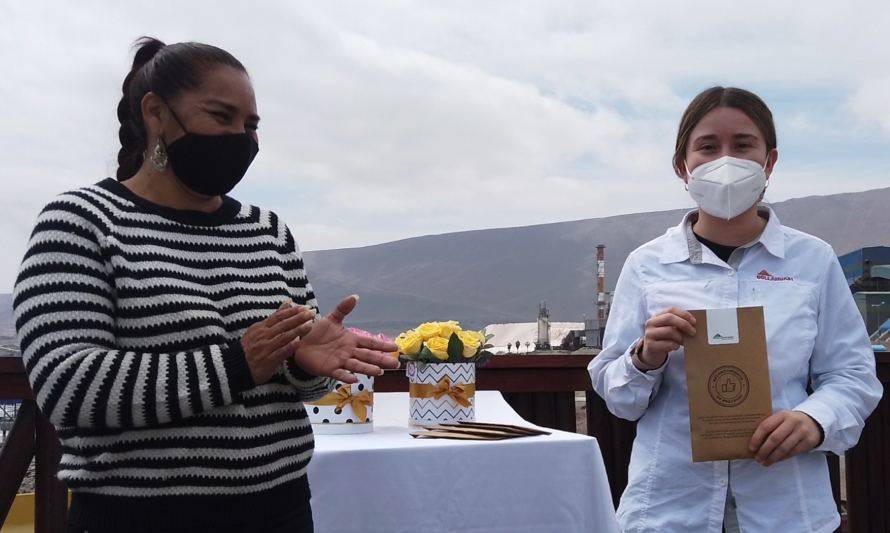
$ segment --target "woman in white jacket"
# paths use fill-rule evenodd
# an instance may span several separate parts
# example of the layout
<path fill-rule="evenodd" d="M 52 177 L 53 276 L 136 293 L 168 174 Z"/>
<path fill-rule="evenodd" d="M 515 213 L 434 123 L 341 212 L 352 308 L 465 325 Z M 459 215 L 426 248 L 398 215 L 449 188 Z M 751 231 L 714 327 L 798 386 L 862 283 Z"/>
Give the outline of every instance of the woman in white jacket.
<path fill-rule="evenodd" d="M 743 89 L 714 87 L 699 94 L 688 106 L 680 122 L 673 165 L 699 207 L 660 237 L 630 253 L 617 284 L 602 351 L 588 366 L 594 388 L 616 416 L 639 421 L 629 469 L 629 481 L 617 513 L 623 531 L 695 532 L 745 531 L 768 532 L 831 532 L 841 523 L 831 494 L 825 452 L 842 453 L 856 443 L 866 419 L 882 395 L 867 334 L 832 248 L 820 239 L 782 225 L 771 208 L 759 204 L 779 155 L 771 111 L 759 97 Z M 762 422 L 748 444 L 756 459 L 692 463 L 683 342 L 685 336 L 695 334 L 696 323 L 688 309 L 728 308 L 763 305 L 774 414 Z"/>

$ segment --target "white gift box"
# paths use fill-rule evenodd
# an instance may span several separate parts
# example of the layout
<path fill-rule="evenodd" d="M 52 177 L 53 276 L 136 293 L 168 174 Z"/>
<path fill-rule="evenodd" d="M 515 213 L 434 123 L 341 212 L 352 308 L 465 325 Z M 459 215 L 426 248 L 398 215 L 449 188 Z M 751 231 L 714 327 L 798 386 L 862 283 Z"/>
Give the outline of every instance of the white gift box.
<path fill-rule="evenodd" d="M 406 373 L 409 380 L 410 412 L 410 422 L 415 425 L 449 423 L 464 421 L 474 421 L 475 381 L 475 363 L 425 363 L 424 362 L 407 362 Z"/>
<path fill-rule="evenodd" d="M 374 378 L 359 374 L 355 374 L 359 381 L 354 384 L 347 384 L 337 381 L 334 390 L 321 399 L 313 403 L 306 403 L 305 406 L 315 434 L 351 434 L 368 433 L 373 431 L 373 386 Z M 365 411 L 363 419 L 360 412 L 363 408 Z"/>

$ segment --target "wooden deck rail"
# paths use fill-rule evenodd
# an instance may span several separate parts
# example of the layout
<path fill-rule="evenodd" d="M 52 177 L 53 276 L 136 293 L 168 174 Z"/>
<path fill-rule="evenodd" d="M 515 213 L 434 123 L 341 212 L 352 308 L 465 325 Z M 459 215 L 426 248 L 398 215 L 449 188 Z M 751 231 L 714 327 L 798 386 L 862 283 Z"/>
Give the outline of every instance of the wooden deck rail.
<path fill-rule="evenodd" d="M 890 352 L 875 352 L 878 377 L 884 387 L 884 394 L 878 406 L 868 419 L 858 444 L 846 453 L 846 493 L 849 529 L 850 533 L 885 533 L 890 531 L 890 393 Z"/>
<path fill-rule="evenodd" d="M 499 390 L 519 414 L 531 422 L 556 429 L 576 432 L 575 391 L 585 392 L 588 433 L 597 438 L 602 452 L 613 498 L 616 503 L 627 482 L 627 468 L 636 427 L 633 423 L 618 419 L 607 411 L 603 402 L 592 390 L 586 368 L 591 356 L 553 355 L 526 355 L 522 356 L 496 356 L 477 373 L 477 390 Z M 0 357 L 0 400 L 23 400 L 17 419 L 0 456 L 0 525 L 4 521 L 31 458 L 36 456 L 36 533 L 64 532 L 67 500 L 65 486 L 54 477 L 60 457 L 58 440 L 52 427 L 35 406 L 20 357 Z M 890 445 L 890 400 L 885 396 L 867 423 L 859 444 L 846 455 L 846 474 L 848 531 L 855 533 L 890 532 Z M 389 372 L 375 380 L 375 389 L 379 392 L 407 391 L 407 382 L 403 370 Z M 876 353 L 879 377 L 884 385 L 890 383 L 890 353 Z M 836 457 L 830 456 L 833 489 L 838 503 L 840 482 Z"/>
<path fill-rule="evenodd" d="M 57 533 L 65 530 L 67 511 L 67 490 L 64 484 L 56 478 L 56 473 L 61 455 L 59 442 L 54 428 L 37 408 L 20 357 L 0 357 L 0 401 L 22 400 L 16 420 L 0 453 L 0 524 L 3 524 L 32 459 L 35 459 L 35 533 Z"/>

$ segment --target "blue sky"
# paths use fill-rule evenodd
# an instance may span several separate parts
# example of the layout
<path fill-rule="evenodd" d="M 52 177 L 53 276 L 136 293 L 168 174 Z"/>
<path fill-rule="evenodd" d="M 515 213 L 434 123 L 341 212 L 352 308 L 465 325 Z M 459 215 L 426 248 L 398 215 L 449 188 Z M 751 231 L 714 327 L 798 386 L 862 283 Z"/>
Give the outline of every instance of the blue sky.
<path fill-rule="evenodd" d="M 890 12 L 885 1 L 711 3 L 680 0 L 669 2 L 513 1 L 389 2 L 178 2 L 155 0 L 149 8 L 118 2 L 8 2 L 0 5 L 0 62 L 6 66 L 0 90 L 5 125 L 0 131 L 2 194 L 0 285 L 11 288 L 36 212 L 55 195 L 114 174 L 118 123 L 114 113 L 122 81 L 132 57 L 131 44 L 140 34 L 154 35 L 166 41 L 197 40 L 222 46 L 241 59 L 253 76 L 261 116 L 260 154 L 234 195 L 241 200 L 275 209 L 289 224 L 304 249 L 360 246 L 424 234 L 540 223 L 692 206 L 692 202 L 671 172 L 670 160 L 679 116 L 695 93 L 713 84 L 737 85 L 758 92 L 775 111 L 781 156 L 766 199 L 771 200 L 890 187 L 890 41 Z"/>

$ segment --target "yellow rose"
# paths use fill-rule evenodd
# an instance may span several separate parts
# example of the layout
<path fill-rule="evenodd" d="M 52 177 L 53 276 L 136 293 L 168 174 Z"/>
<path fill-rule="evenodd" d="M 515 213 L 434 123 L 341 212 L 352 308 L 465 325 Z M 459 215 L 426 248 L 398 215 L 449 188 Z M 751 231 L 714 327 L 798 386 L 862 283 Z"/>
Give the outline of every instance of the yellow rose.
<path fill-rule="evenodd" d="M 460 327 L 458 322 L 454 321 L 448 321 L 439 323 L 439 331 L 438 336 L 449 340 L 453 333 L 461 331 L 461 327 Z"/>
<path fill-rule="evenodd" d="M 428 340 L 434 337 L 439 336 L 439 324 L 435 322 L 430 322 L 419 325 L 414 331 L 421 336 L 424 340 Z"/>
<path fill-rule="evenodd" d="M 448 340 L 441 337 L 433 337 L 426 341 L 426 345 L 434 357 L 442 361 L 448 360 L 448 355 L 447 351 L 448 345 Z"/>
<path fill-rule="evenodd" d="M 407 356 L 415 356 L 421 351 L 423 340 L 423 338 L 414 331 L 409 331 L 399 335 L 393 342 L 399 347 L 399 352 Z"/>
<path fill-rule="evenodd" d="M 458 337 L 462 342 L 464 346 L 463 355 L 466 358 L 476 355 L 484 339 L 478 332 L 467 330 L 469 331 L 461 331 L 457 332 Z"/>

